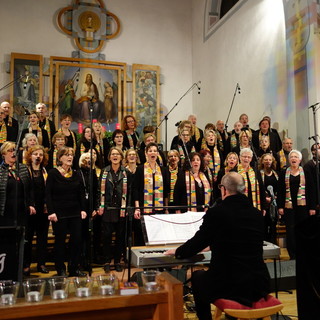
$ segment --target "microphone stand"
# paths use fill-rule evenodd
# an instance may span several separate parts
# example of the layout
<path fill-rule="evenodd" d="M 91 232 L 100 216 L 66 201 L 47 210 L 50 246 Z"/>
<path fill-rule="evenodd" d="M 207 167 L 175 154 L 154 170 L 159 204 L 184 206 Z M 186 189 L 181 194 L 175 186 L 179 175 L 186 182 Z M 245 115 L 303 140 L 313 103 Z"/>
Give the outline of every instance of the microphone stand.
<path fill-rule="evenodd" d="M 191 91 L 196 87 L 198 88 L 198 84 L 197 83 L 193 83 L 191 87 L 182 95 L 170 110 L 164 117 L 156 128 L 155 132 L 156 131 L 157 133 L 157 131 L 160 127 L 165 120 L 165 151 L 169 151 L 167 149 L 167 123 L 169 114 L 174 110 L 182 99 Z"/>
<path fill-rule="evenodd" d="M 21 75 L 19 76 L 2 87 L 0 88 L 0 92 L 1 91 L 10 87 L 16 82 L 20 80 L 25 76 Z"/>
<path fill-rule="evenodd" d="M 92 101 L 92 97 L 88 105 L 89 109 L 90 119 L 90 128 L 91 132 L 90 147 L 90 158 L 89 179 L 89 213 L 87 214 L 89 221 L 88 219 L 89 227 L 88 225 L 89 231 L 88 256 L 88 270 L 90 277 L 92 273 L 92 253 L 94 248 L 93 247 L 93 222 L 92 218 L 93 206 L 93 136 L 94 138 L 93 129 L 93 105 Z"/>
<path fill-rule="evenodd" d="M 227 132 L 228 127 L 227 123 L 228 123 L 231 111 L 232 110 L 235 99 L 237 92 L 240 94 L 240 88 L 238 83 L 237 82 L 236 86 L 232 101 L 230 106 L 229 111 L 227 118 L 225 122 L 225 131 Z"/>

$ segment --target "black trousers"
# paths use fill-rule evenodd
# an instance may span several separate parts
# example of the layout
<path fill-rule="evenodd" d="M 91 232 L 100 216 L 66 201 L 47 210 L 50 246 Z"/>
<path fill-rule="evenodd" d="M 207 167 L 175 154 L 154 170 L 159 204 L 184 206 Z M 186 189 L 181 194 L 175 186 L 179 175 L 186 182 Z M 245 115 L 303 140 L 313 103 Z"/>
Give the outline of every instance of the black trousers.
<path fill-rule="evenodd" d="M 285 222 L 286 228 L 286 244 L 288 253 L 290 257 L 290 259 L 295 259 L 296 257 L 296 250 L 295 231 L 295 225 L 296 221 L 295 216 L 296 212 L 292 209 L 285 209 L 284 211 L 284 215 L 283 217 Z"/>
<path fill-rule="evenodd" d="M 103 221 L 103 240 L 105 261 L 106 263 L 110 263 L 112 258 L 112 246 L 111 248 L 112 240 L 112 236 L 113 232 L 115 232 L 115 236 L 114 259 L 114 263 L 120 263 L 121 257 L 125 249 L 125 221 L 126 220 L 122 219 L 118 221 L 120 222 L 107 222 Z"/>
<path fill-rule="evenodd" d="M 82 226 L 80 217 L 75 217 L 71 218 L 66 218 L 60 219 L 55 223 L 53 223 L 53 226 L 55 234 L 55 243 L 54 247 L 55 259 L 55 267 L 58 272 L 66 268 L 64 262 L 66 258 L 66 246 L 65 241 L 68 233 L 70 234 L 69 247 L 69 251 L 70 253 L 68 258 L 69 264 L 68 266 L 69 272 L 74 272 L 79 266 L 81 249 L 81 236 Z"/>
<path fill-rule="evenodd" d="M 210 293 L 208 291 L 208 283 L 210 283 L 209 278 L 210 276 L 208 272 L 203 270 L 200 270 L 193 272 L 191 280 L 192 285 L 192 289 L 195 303 L 197 316 L 198 316 L 199 320 L 212 320 L 211 307 L 212 302 Z"/>
<path fill-rule="evenodd" d="M 24 268 L 30 267 L 32 260 L 32 241 L 35 233 L 37 237 L 36 250 L 36 259 L 38 266 L 45 265 L 46 259 L 47 243 L 49 222 L 48 215 L 42 213 L 37 210 L 37 214 L 28 216 L 27 221 L 25 240 L 26 240 L 24 248 Z"/>

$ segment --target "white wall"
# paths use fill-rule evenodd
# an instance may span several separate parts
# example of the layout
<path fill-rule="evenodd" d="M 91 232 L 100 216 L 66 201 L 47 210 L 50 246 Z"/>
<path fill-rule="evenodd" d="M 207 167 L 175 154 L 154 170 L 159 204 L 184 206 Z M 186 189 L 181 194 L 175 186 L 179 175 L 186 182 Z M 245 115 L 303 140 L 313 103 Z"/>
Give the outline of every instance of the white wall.
<path fill-rule="evenodd" d="M 248 0 L 227 20 L 221 19 L 222 25 L 216 31 L 205 43 L 203 39 L 203 24 L 206 0 L 193 0 L 192 4 L 193 10 L 193 80 L 202 80 L 202 92 L 200 96 L 194 96 L 194 112 L 199 115 L 199 123 L 201 127 L 210 122 L 215 122 L 219 119 L 226 120 L 237 83 L 241 86 L 241 94 L 237 94 L 234 103 L 228 124 L 230 130 L 241 113 L 248 113 L 251 127 L 256 128 L 263 115 L 270 115 L 272 120 L 280 123 L 280 130 L 288 129 L 288 122 L 284 112 L 286 104 L 286 52 L 284 18 L 282 1 L 270 0 Z"/>
<path fill-rule="evenodd" d="M 118 16 L 122 25 L 122 31 L 118 37 L 107 42 L 102 51 L 108 61 L 121 61 L 129 64 L 136 63 L 159 65 L 165 81 L 161 88 L 161 104 L 169 110 L 192 83 L 192 55 L 191 0 L 185 0 L 107 0 L 106 2 L 107 9 Z M 1 24 L 0 41 L 1 45 L 0 58 L 0 87 L 10 81 L 10 75 L 5 72 L 5 62 L 10 60 L 10 52 L 37 54 L 41 54 L 45 57 L 56 56 L 71 57 L 71 52 L 77 49 L 69 38 L 56 27 L 55 18 L 58 10 L 71 4 L 72 0 L 0 0 L 0 18 Z M 183 99 L 178 108 L 171 113 L 168 123 L 169 141 L 176 134 L 174 124 L 180 119 L 186 118 L 192 111 L 192 94 Z M 9 90 L 0 93 L 0 101 L 8 97 Z M 45 88 L 46 95 L 49 88 Z"/>

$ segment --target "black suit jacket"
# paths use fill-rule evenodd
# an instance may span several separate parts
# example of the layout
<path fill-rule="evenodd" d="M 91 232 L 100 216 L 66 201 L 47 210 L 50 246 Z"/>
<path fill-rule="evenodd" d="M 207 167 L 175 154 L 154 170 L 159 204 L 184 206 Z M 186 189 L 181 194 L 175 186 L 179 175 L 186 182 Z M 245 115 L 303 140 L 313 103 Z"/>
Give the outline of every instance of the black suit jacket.
<path fill-rule="evenodd" d="M 212 254 L 210 265 L 206 279 L 209 281 L 203 286 L 212 300 L 222 298 L 234 300 L 244 304 L 249 305 L 253 302 L 258 300 L 269 293 L 269 274 L 263 259 L 263 239 L 264 235 L 263 220 L 263 216 L 258 210 L 251 206 L 246 196 L 242 194 L 238 194 L 227 197 L 220 205 L 208 210 L 204 217 L 203 222 L 199 230 L 194 237 L 181 246 L 176 251 L 176 258 L 184 258 L 193 256 L 208 246 L 210 246 Z"/>

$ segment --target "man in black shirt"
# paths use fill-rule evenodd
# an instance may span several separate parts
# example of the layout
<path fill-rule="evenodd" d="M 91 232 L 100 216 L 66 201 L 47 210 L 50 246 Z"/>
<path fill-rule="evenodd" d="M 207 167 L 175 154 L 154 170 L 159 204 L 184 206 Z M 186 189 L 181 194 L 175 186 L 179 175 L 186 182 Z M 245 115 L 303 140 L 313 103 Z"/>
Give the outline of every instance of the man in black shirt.
<path fill-rule="evenodd" d="M 246 196 L 242 193 L 245 187 L 243 179 L 237 172 L 230 172 L 223 177 L 220 186 L 222 198 L 221 204 L 209 209 L 203 219 L 203 223 L 196 235 L 177 249 L 170 250 L 165 254 L 175 254 L 176 258 L 184 258 L 192 256 L 210 246 L 212 254 L 209 269 L 194 272 L 192 276 L 192 284 L 198 319 L 203 320 L 212 319 L 210 304 L 215 300 L 221 298 L 233 300 L 248 306 L 269 294 L 269 275 L 263 260 L 263 239 L 264 235 L 263 218 L 261 212 L 252 206 Z"/>

